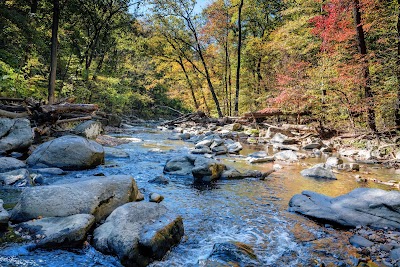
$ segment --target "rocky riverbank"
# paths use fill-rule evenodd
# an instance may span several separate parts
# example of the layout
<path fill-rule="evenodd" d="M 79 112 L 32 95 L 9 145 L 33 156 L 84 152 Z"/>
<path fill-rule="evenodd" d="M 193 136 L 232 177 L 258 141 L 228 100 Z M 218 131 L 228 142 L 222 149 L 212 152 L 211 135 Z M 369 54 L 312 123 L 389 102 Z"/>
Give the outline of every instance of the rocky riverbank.
<path fill-rule="evenodd" d="M 72 136 L 65 136 L 49 141 L 39 146 L 31 152 L 27 160 L 18 160 L 12 157 L 0 157 L 1 177 L 2 184 L 7 187 L 26 187 L 19 202 L 10 215 L 5 209 L 0 213 L 2 225 L 6 227 L 9 218 L 15 231 L 28 240 L 33 240 L 36 245 L 31 248 L 82 246 L 88 234 L 94 233 L 94 239 L 89 241 L 100 251 L 117 255 L 123 264 L 128 265 L 130 261 L 142 265 L 146 265 L 153 260 L 161 259 L 169 249 L 179 241 L 183 235 L 183 226 L 184 218 L 167 211 L 163 204 L 157 204 L 165 197 L 154 192 L 145 192 L 145 198 L 155 203 L 147 207 L 147 202 L 131 202 L 143 199 L 133 178 L 129 176 L 110 176 L 95 172 L 96 176 L 80 176 L 79 180 L 53 184 L 54 177 L 60 177 L 73 170 L 84 170 L 104 164 L 105 159 L 128 159 L 134 155 L 117 148 L 104 147 L 95 142 L 82 137 Z M 353 175 L 355 180 L 363 177 L 365 173 L 353 153 L 351 158 L 339 154 L 327 154 L 344 149 L 332 140 L 321 140 L 307 129 L 294 127 L 283 130 L 277 127 L 270 127 L 266 130 L 237 124 L 227 124 L 220 126 L 216 124 L 201 125 L 184 123 L 185 125 L 162 127 L 158 129 L 165 132 L 174 131 L 175 135 L 170 136 L 171 141 L 178 140 L 186 142 L 191 148 L 187 154 L 171 157 L 166 162 L 162 162 L 164 175 L 151 182 L 165 187 L 173 179 L 184 179 L 193 184 L 212 184 L 218 181 L 249 178 L 267 181 L 272 173 L 293 164 L 301 164 L 308 159 L 318 158 L 325 155 L 326 160 L 322 163 L 303 167 L 301 174 L 305 177 L 327 181 L 338 179 L 342 174 Z M 90 136 L 105 144 L 118 144 L 141 141 L 139 139 L 98 136 L 90 129 Z M 225 162 L 229 159 L 236 161 L 244 161 L 255 166 L 267 163 L 270 168 L 260 171 L 249 168 L 240 168 Z M 247 144 L 270 147 L 263 151 L 245 154 L 242 150 Z M 393 245 L 383 261 L 396 267 L 396 259 L 390 258 L 398 247 Z M 376 262 L 381 246 L 375 245 L 369 253 L 370 259 Z M 125 220 L 130 216 L 135 217 L 142 210 L 153 219 Z M 210 261 L 219 255 L 218 247 L 231 246 L 234 252 L 238 249 L 233 246 L 222 243 L 216 247 L 216 252 L 210 254 Z M 388 207 L 398 207 L 378 200 L 374 205 Z M 122 243 L 129 247 L 139 246 L 128 252 L 118 244 Z M 7 151 L 8 156 L 18 157 L 20 152 Z M 153 236 L 144 233 L 156 233 L 162 231 L 164 238 L 160 239 L 158 234 Z M 61 228 L 71 224 L 77 226 L 66 231 Z M 153 224 L 142 224 L 148 220 L 160 222 Z M 136 229 L 135 231 L 123 232 L 125 228 Z M 360 263 L 367 259 L 361 253 Z M 120 196 L 129 188 L 127 196 Z M 127 126 L 126 132 L 135 130 Z M 114 244 L 109 240 L 121 240 Z M 142 251 L 154 251 L 149 254 Z M 60 231 L 67 235 L 59 235 Z M 37 232 L 39 226 L 43 229 Z"/>

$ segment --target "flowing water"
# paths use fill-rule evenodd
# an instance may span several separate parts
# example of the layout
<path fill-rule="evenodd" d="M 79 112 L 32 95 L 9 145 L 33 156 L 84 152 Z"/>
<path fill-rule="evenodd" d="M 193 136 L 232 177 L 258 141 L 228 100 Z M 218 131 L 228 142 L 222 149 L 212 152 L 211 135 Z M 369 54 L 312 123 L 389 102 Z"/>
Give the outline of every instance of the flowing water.
<path fill-rule="evenodd" d="M 318 266 L 322 263 L 340 266 L 353 266 L 355 262 L 354 251 L 348 244 L 349 233 L 345 230 L 335 229 L 327 225 L 320 225 L 299 215 L 287 211 L 289 199 L 294 195 L 304 190 L 311 190 L 332 196 L 338 196 L 360 186 L 379 187 L 375 184 L 358 184 L 354 178 L 355 173 L 337 174 L 338 180 L 332 181 L 325 181 L 302 177 L 299 172 L 307 166 L 326 160 L 323 158 L 314 158 L 305 160 L 295 164 L 280 164 L 284 167 L 263 181 L 251 178 L 231 181 L 220 181 L 210 186 L 199 187 L 193 186 L 191 177 L 168 176 L 171 182 L 167 185 L 149 184 L 149 180 L 161 174 L 166 161 L 172 157 L 188 153 L 193 144 L 187 142 L 167 140 L 173 133 L 157 131 L 153 128 L 137 127 L 130 136 L 139 140 L 117 147 L 129 153 L 130 159 L 120 159 L 106 158 L 106 164 L 93 170 L 74 172 L 48 182 L 57 183 L 60 179 L 76 180 L 89 175 L 102 173 L 106 175 L 127 174 L 134 176 L 140 189 L 147 197 L 150 192 L 157 192 L 165 197 L 162 204 L 181 215 L 184 221 L 185 235 L 180 244 L 171 250 L 162 261 L 154 262 L 150 266 L 205 266 L 204 261 L 215 243 L 230 241 L 240 241 L 253 247 L 262 266 Z M 29 251 L 25 245 L 3 244 L 0 248 L 0 266 L 121 266 L 116 258 L 104 255 L 89 246 L 84 249 L 72 250 L 57 250 L 49 251 L 43 250 Z M 378 178 L 382 180 L 400 179 L 400 175 L 391 170 L 387 170 L 380 167 L 364 165 L 361 169 L 361 175 Z M 272 163 L 252 165 L 245 162 L 243 157 L 221 157 L 222 161 L 239 169 L 254 169 L 265 171 L 272 169 Z M 16 193 L 12 191 L 2 190 L 0 198 L 4 198 L 8 207 L 14 203 Z M 248 146 L 240 154 L 245 155 L 261 148 Z"/>

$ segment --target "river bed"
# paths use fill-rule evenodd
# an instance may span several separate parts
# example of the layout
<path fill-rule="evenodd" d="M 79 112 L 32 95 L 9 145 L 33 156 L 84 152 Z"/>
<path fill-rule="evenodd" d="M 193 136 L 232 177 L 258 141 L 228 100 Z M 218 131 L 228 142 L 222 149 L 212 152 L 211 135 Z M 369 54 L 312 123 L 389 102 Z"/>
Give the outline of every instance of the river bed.
<path fill-rule="evenodd" d="M 400 180 L 400 175 L 393 170 L 373 165 L 362 165 L 360 174 L 343 172 L 337 175 L 338 180 L 328 181 L 302 177 L 300 171 L 316 163 L 324 162 L 326 158 L 311 158 L 292 164 L 279 163 L 284 168 L 272 174 L 264 181 L 254 178 L 229 181 L 220 181 L 210 186 L 193 186 L 192 177 L 166 176 L 171 182 L 167 185 L 152 184 L 147 181 L 161 175 L 166 161 L 172 157 L 189 153 L 192 143 L 167 139 L 174 134 L 169 131 L 160 131 L 153 128 L 135 127 L 129 137 L 135 138 L 131 143 L 118 146 L 129 154 L 130 159 L 106 158 L 106 164 L 92 170 L 71 172 L 48 182 L 55 183 L 68 179 L 72 181 L 87 176 L 97 174 L 111 175 L 116 174 L 131 174 L 136 180 L 139 188 L 144 194 L 147 202 L 149 192 L 157 192 L 165 197 L 162 204 L 182 216 L 184 222 L 185 234 L 180 244 L 171 250 L 162 261 L 154 262 L 149 266 L 205 266 L 204 261 L 215 243 L 230 241 L 239 241 L 250 245 L 254 250 L 262 266 L 319 266 L 323 263 L 341 266 L 353 266 L 356 261 L 354 248 L 349 245 L 348 240 L 350 233 L 342 229 L 336 229 L 328 225 L 321 225 L 299 215 L 287 211 L 289 199 L 304 190 L 311 190 L 331 196 L 344 194 L 358 187 L 372 187 L 389 188 L 372 183 L 357 183 L 354 177 L 357 174 L 382 180 Z M 121 266 L 116 258 L 99 253 L 89 245 L 85 249 L 47 251 L 43 250 L 29 251 L 25 245 L 3 244 L 0 248 L 0 266 Z M 221 161 L 238 169 L 252 169 L 267 171 L 272 168 L 272 163 L 251 165 L 245 161 L 243 157 L 233 157 L 220 156 Z M 5 188 L 0 194 L 0 198 L 4 198 L 6 207 L 12 206 L 16 197 Z M 259 150 L 260 147 L 247 146 L 240 154 L 244 155 Z"/>

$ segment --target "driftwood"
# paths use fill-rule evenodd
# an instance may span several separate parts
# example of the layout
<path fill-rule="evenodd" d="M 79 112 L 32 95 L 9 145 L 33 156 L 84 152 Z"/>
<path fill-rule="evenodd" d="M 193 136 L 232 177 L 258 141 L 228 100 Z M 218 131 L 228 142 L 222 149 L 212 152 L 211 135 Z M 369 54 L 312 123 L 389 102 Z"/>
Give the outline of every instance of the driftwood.
<path fill-rule="evenodd" d="M 91 120 L 92 118 L 92 116 L 84 116 L 86 117 L 81 117 L 66 119 L 56 121 L 55 124 L 58 124 L 70 122 L 82 121 L 87 120 Z"/>
<path fill-rule="evenodd" d="M 98 108 L 98 106 L 94 104 L 64 104 L 60 105 L 45 105 L 41 106 L 41 109 L 46 113 L 50 113 L 57 114 L 61 113 L 78 112 L 90 113 L 96 111 Z"/>
<path fill-rule="evenodd" d="M 1 110 L 0 108 L 0 117 L 15 118 L 21 118 L 28 117 L 28 112 L 24 112 L 20 113 L 10 112 L 5 110 Z"/>

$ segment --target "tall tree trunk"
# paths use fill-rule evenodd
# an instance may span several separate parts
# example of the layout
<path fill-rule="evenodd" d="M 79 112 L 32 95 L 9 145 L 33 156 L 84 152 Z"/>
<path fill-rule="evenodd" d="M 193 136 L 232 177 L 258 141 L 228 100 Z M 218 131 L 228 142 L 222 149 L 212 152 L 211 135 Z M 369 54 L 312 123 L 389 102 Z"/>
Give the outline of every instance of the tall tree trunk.
<path fill-rule="evenodd" d="M 199 109 L 199 105 L 198 103 L 195 95 L 193 86 L 191 81 L 189 77 L 185 67 L 182 61 L 182 59 L 183 58 L 179 57 L 178 63 L 181 67 L 183 72 L 184 72 L 186 79 L 190 89 L 192 98 L 196 109 L 197 110 Z"/>
<path fill-rule="evenodd" d="M 49 104 L 53 104 L 54 102 L 54 96 L 56 81 L 57 58 L 57 54 L 58 32 L 58 27 L 59 23 L 60 9 L 59 0 L 53 0 L 53 17 L 52 28 L 51 49 L 51 54 L 50 75 L 49 79 L 48 96 L 48 100 Z"/>
<path fill-rule="evenodd" d="M 240 89 L 240 76 L 241 56 L 242 36 L 242 29 L 241 16 L 243 5 L 243 0 L 241 0 L 239 5 L 238 14 L 238 37 L 237 56 L 237 61 L 236 80 L 236 85 L 235 104 L 235 108 L 234 112 L 235 116 L 238 116 L 239 97 Z"/>
<path fill-rule="evenodd" d="M 396 63 L 397 87 L 397 100 L 395 114 L 395 122 L 397 127 L 400 127 L 400 0 L 398 0 L 398 11 L 397 30 L 397 59 Z"/>
<path fill-rule="evenodd" d="M 361 18 L 361 13 L 359 5 L 359 0 L 353 0 L 353 12 L 355 23 L 356 28 L 357 36 L 358 49 L 361 56 L 362 70 L 362 74 L 365 84 L 363 84 L 365 97 L 367 101 L 367 122 L 370 129 L 374 132 L 376 132 L 375 114 L 374 107 L 374 95 L 371 88 L 371 82 L 369 70 L 369 65 L 367 57 L 367 50 L 363 28 Z"/>

